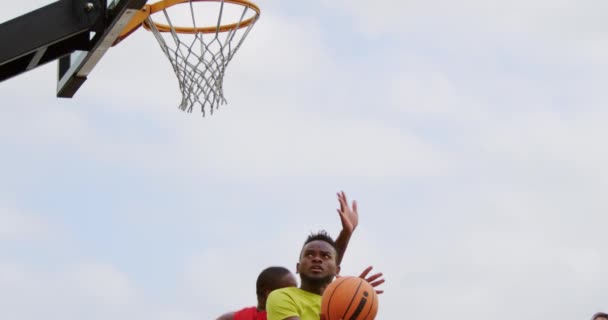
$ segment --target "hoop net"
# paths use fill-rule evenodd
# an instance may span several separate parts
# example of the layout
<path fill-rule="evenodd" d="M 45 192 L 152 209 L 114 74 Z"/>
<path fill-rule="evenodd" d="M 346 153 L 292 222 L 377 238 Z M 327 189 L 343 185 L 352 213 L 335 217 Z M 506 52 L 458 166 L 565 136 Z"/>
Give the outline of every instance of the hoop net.
<path fill-rule="evenodd" d="M 223 80 L 227 66 L 249 33 L 251 29 L 259 17 L 259 9 L 252 3 L 242 0 L 166 0 L 151 5 L 150 15 L 145 20 L 144 27 L 153 33 L 166 57 L 170 60 L 174 72 L 178 79 L 182 98 L 179 107 L 182 111 L 192 112 L 194 107 L 200 107 L 203 117 L 207 108 L 211 113 L 221 105 L 226 103 L 223 88 Z"/>

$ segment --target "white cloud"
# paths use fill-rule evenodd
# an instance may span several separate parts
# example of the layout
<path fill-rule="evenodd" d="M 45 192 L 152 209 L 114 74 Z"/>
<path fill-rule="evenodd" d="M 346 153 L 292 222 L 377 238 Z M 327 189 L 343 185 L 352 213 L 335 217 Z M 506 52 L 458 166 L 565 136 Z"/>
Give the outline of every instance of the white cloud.
<path fill-rule="evenodd" d="M 383 39 L 390 37 L 392 45 L 401 44 L 402 51 L 417 50 L 420 46 L 414 44 L 421 42 L 452 55 L 460 54 L 481 59 L 494 58 L 499 54 L 527 60 L 536 64 L 548 64 L 562 67 L 572 62 L 576 68 L 582 63 L 592 63 L 605 68 L 607 60 L 605 53 L 608 47 L 605 40 L 608 32 L 602 13 L 607 9 L 606 1 L 594 0 L 580 2 L 539 0 L 531 1 L 489 1 L 471 0 L 454 2 L 442 0 L 424 1 L 399 1 L 391 0 L 380 3 L 359 0 L 351 1 L 331 1 L 321 0 L 321 4 L 331 11 L 346 13 L 358 34 L 370 38 Z"/>
<path fill-rule="evenodd" d="M 572 25 L 578 30 L 591 28 L 596 29 L 602 15 L 592 13 L 597 9 L 605 8 L 606 4 L 602 1 L 588 1 L 578 4 L 568 1 L 557 1 L 537 0 L 532 2 L 528 1 L 490 1 L 470 0 L 457 2 L 438 0 L 421 2 L 417 1 L 399 1 L 393 0 L 385 1 L 379 4 L 361 0 L 349 1 L 341 1 L 320 1 L 326 6 L 349 13 L 356 19 L 360 28 L 375 31 L 398 33 L 403 32 L 410 32 L 420 25 L 443 27 L 447 26 L 456 27 L 486 27 L 479 31 L 533 32 L 540 30 L 545 31 L 557 27 L 552 32 L 558 33 L 564 31 L 568 34 L 570 22 L 578 22 Z"/>
<path fill-rule="evenodd" d="M 143 308 L 138 300 L 141 296 L 127 276 L 121 271 L 110 265 L 89 263 L 72 265 L 72 267 L 56 269 L 48 265 L 43 266 L 36 266 L 0 259 L 0 296 L 3 315 L 15 319 L 24 320 L 35 319 L 45 316 L 52 319 L 66 318 L 71 319 L 86 317 L 92 319 L 103 319 L 110 316 L 117 319 L 127 319 L 133 316 L 147 314 L 147 310 Z"/>
<path fill-rule="evenodd" d="M 74 145 L 83 143 L 83 139 L 87 134 L 87 120 L 83 114 L 78 111 L 72 110 L 55 105 L 51 109 L 47 108 L 41 109 L 37 108 L 33 110 L 17 110 L 23 106 L 9 106 L 13 109 L 3 111 L 0 130 L 0 138 L 6 143 L 18 145 L 21 148 L 40 148 L 41 146 Z"/>
<path fill-rule="evenodd" d="M 255 281 L 259 272 L 267 266 L 259 267 L 263 261 L 259 249 L 249 246 L 247 250 L 240 249 L 211 249 L 199 255 L 193 257 L 186 263 L 182 289 L 190 294 L 186 299 L 190 305 L 196 305 L 196 301 L 205 301 L 204 305 L 209 309 L 204 312 L 210 317 L 218 316 L 226 312 L 235 311 L 247 306 L 255 306 L 257 303 L 255 289 Z M 247 268 L 242 267 L 247 264 Z M 228 288 L 227 283 L 231 284 Z"/>
<path fill-rule="evenodd" d="M 319 21 L 311 17 L 304 18 L 295 16 L 291 17 L 283 16 L 271 10 L 265 12 L 235 57 L 235 67 L 230 72 L 230 78 L 245 76 L 250 85 L 257 85 L 250 81 L 262 82 L 266 81 L 279 84 L 295 84 L 307 81 L 321 72 L 332 63 L 329 56 L 329 49 L 323 38 L 323 31 Z"/>
<path fill-rule="evenodd" d="M 48 235 L 52 230 L 51 223 L 44 217 L 39 215 L 35 215 L 16 208 L 0 201 L 0 240 L 19 241 L 24 241 L 43 238 Z"/>
<path fill-rule="evenodd" d="M 421 115 L 435 116 L 448 114 L 452 114 L 463 111 L 462 107 L 466 108 L 463 103 L 463 98 L 459 94 L 446 74 L 428 72 L 420 73 L 404 73 L 396 76 L 390 82 L 390 88 L 388 94 L 389 101 L 397 108 L 406 112 Z"/>
<path fill-rule="evenodd" d="M 312 114 L 301 112 L 285 112 L 278 109 L 263 115 L 251 114 L 247 112 L 232 115 L 229 121 L 220 124 L 223 131 L 219 131 L 191 127 L 183 132 L 184 149 L 198 141 L 204 147 L 193 150 L 186 161 L 193 161 L 192 166 L 197 163 L 209 166 L 209 170 L 233 177 L 301 175 L 357 176 L 369 178 L 395 176 L 430 174 L 438 172 L 444 166 L 436 150 L 406 131 L 396 127 L 391 128 L 371 121 L 336 119 L 325 119 Z"/>
<path fill-rule="evenodd" d="M 548 112 L 530 113 L 523 117 L 515 119 L 508 123 L 496 124 L 491 128 L 486 128 L 488 134 L 480 137 L 480 141 L 488 156 L 498 160 L 502 158 L 513 167 L 526 170 L 542 170 L 551 171 L 558 170 L 555 177 L 571 176 L 587 182 L 597 183 L 601 186 L 605 185 L 606 173 L 606 162 L 608 158 L 608 150 L 602 146 L 602 137 L 608 132 L 601 123 L 608 117 L 605 112 L 593 112 L 573 118 L 569 118 L 556 112 Z"/>
<path fill-rule="evenodd" d="M 134 286 L 130 281 L 127 275 L 114 267 L 110 265 L 91 264 L 79 265 L 73 273 L 73 281 L 78 289 L 84 296 L 101 304 L 118 305 L 126 305 L 133 303 L 136 295 Z"/>

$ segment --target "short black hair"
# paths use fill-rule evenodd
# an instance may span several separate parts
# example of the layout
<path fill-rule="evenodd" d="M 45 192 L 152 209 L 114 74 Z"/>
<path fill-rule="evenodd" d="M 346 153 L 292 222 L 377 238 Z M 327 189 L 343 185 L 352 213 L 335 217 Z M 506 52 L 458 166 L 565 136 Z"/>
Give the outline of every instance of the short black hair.
<path fill-rule="evenodd" d="M 304 243 L 302 247 L 302 249 L 309 243 L 313 241 L 322 241 L 326 242 L 331 245 L 331 246 L 336 252 L 337 254 L 337 247 L 335 242 L 333 238 L 324 230 L 321 230 L 316 233 L 311 233 L 307 238 Z M 303 253 L 300 253 L 300 257 L 301 255 Z"/>
<path fill-rule="evenodd" d="M 603 317 L 608 319 L 608 314 L 603 312 L 599 312 L 593 315 L 592 320 L 594 320 L 598 318 Z"/>
<path fill-rule="evenodd" d="M 271 290 L 276 289 L 279 285 L 280 280 L 286 275 L 291 272 L 286 268 L 278 266 L 272 266 L 263 270 L 259 275 L 256 281 L 256 293 L 259 297 L 264 294 L 265 289 Z"/>

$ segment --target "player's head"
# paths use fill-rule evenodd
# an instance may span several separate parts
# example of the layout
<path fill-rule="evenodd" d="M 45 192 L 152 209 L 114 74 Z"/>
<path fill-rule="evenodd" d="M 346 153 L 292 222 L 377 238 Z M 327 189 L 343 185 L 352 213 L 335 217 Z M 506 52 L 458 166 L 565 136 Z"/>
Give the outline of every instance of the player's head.
<path fill-rule="evenodd" d="M 592 320 L 608 320 L 608 315 L 607 313 L 599 312 L 593 316 Z"/>
<path fill-rule="evenodd" d="M 321 287 L 326 285 L 331 282 L 340 269 L 337 265 L 337 253 L 335 241 L 324 231 L 309 235 L 304 243 L 300 254 L 299 261 L 296 268 L 301 277 L 302 281 L 312 285 Z"/>
<path fill-rule="evenodd" d="M 259 275 L 256 282 L 256 292 L 258 300 L 258 308 L 264 309 L 268 294 L 274 290 L 286 287 L 296 287 L 297 285 L 294 275 L 286 268 L 277 266 L 269 267 L 263 270 Z"/>

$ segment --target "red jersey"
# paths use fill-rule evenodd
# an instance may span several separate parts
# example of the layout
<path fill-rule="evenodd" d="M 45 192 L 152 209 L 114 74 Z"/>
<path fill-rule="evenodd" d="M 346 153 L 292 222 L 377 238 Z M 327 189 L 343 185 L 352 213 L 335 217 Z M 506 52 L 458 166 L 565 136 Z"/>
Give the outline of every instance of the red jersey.
<path fill-rule="evenodd" d="M 234 313 L 234 317 L 233 320 L 267 320 L 267 316 L 266 311 L 258 311 L 256 307 L 248 307 L 250 308 L 245 308 L 241 310 Z"/>

